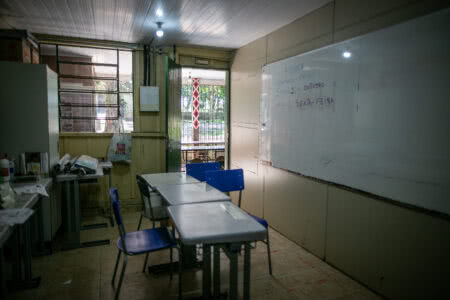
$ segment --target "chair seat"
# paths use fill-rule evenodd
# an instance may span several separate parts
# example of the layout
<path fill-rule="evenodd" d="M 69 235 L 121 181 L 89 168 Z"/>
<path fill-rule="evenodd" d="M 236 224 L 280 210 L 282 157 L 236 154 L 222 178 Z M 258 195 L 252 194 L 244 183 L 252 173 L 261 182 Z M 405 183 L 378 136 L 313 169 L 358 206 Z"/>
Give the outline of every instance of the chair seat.
<path fill-rule="evenodd" d="M 259 223 L 266 228 L 268 228 L 268 222 L 264 219 L 263 219 L 251 214 L 248 215 L 251 216 L 253 218 Z"/>
<path fill-rule="evenodd" d="M 125 238 L 126 245 L 127 249 L 127 253 L 132 255 L 144 253 L 151 252 L 159 250 L 166 248 L 175 247 L 175 242 L 171 238 L 167 228 L 154 228 L 134 232 L 126 233 Z M 117 246 L 121 251 L 125 252 L 122 245 L 121 238 L 117 239 Z"/>

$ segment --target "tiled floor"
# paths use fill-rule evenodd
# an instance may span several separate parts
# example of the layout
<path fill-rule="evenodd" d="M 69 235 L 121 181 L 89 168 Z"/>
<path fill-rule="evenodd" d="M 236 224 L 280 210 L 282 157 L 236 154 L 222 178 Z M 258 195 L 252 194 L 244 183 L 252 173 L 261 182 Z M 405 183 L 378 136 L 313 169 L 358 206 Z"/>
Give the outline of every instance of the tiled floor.
<path fill-rule="evenodd" d="M 273 276 L 269 275 L 265 244 L 259 243 L 252 252 L 251 261 L 251 299 L 378 299 L 378 296 L 287 239 L 274 230 L 270 230 L 273 271 Z M 60 299 L 114 299 L 114 289 L 111 283 L 112 275 L 117 252 L 115 241 L 118 235 L 117 227 L 82 231 L 82 241 L 108 238 L 112 241 L 110 245 L 66 251 L 55 252 L 51 255 L 33 259 L 33 274 L 41 277 L 41 284 L 38 289 L 10 294 L 10 299 L 43 299 L 47 300 Z M 157 275 L 142 272 L 144 256 L 129 257 L 128 264 L 119 299 L 133 300 L 148 299 L 178 299 L 178 275 L 174 274 L 173 281 L 169 281 L 169 274 L 164 273 Z M 183 272 L 183 293 L 186 297 L 200 295 L 201 287 L 201 270 Z M 227 257 L 222 253 L 221 269 L 222 289 L 228 289 L 229 269 Z M 125 213 L 124 220 L 126 230 L 131 231 L 137 229 L 138 213 Z M 150 254 L 149 264 L 156 264 L 169 261 L 169 251 Z M 240 297 L 242 297 L 242 281 L 243 269 L 242 258 L 239 258 L 239 269 Z M 150 222 L 144 220 L 142 228 L 150 228 Z M 174 258 L 177 259 L 177 252 L 174 250 Z"/>

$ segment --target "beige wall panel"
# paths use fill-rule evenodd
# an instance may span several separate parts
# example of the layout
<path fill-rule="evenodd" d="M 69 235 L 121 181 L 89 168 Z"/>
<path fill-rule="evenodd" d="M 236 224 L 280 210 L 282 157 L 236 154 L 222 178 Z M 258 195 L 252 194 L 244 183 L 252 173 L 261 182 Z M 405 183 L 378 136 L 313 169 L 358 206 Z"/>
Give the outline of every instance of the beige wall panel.
<path fill-rule="evenodd" d="M 65 153 L 69 153 L 72 156 L 77 156 L 88 153 L 88 138 L 82 137 L 64 137 L 64 142 L 61 146 L 61 141 L 60 144 L 60 151 L 63 156 Z"/>
<path fill-rule="evenodd" d="M 92 137 L 88 138 L 87 152 L 90 156 L 98 158 L 107 158 L 107 154 L 109 146 L 111 140 L 111 136 L 102 136 L 100 137 Z"/>
<path fill-rule="evenodd" d="M 450 293 L 449 289 L 445 290 L 450 273 L 450 225 L 448 221 L 387 203 L 335 187 L 329 187 L 329 193 L 326 260 L 366 284 L 373 289 L 392 299 L 399 298 L 422 299 Z"/>
<path fill-rule="evenodd" d="M 262 185 L 262 176 L 259 176 L 251 172 L 244 170 L 244 180 L 245 188 L 242 194 L 241 208 L 250 213 L 259 217 L 263 217 L 263 208 Z M 238 206 L 238 198 L 239 200 L 238 192 L 232 192 L 231 195 L 233 202 Z M 231 169 L 241 168 L 240 167 L 232 164 Z"/>
<path fill-rule="evenodd" d="M 257 162 L 259 150 L 258 131 L 257 129 L 250 128 L 238 126 L 232 126 L 231 143 L 231 162 L 232 164 L 251 172 L 257 175 Z"/>
<path fill-rule="evenodd" d="M 332 43 L 333 37 L 331 33 L 319 37 L 315 39 L 300 43 L 294 46 L 280 51 L 272 55 L 267 57 L 267 62 L 268 64 L 303 53 L 322 47 L 326 46 Z"/>
<path fill-rule="evenodd" d="M 143 83 L 144 75 L 143 64 L 144 66 L 144 60 L 143 51 L 135 51 L 133 57 L 133 87 L 134 95 L 133 93 L 134 102 L 133 100 L 134 107 L 133 111 L 134 125 L 134 132 L 141 132 L 140 111 L 139 109 L 140 105 L 140 87 Z"/>
<path fill-rule="evenodd" d="M 160 112 L 139 112 L 140 126 L 140 132 L 165 132 L 165 100 L 166 102 L 165 95 L 166 74 L 165 69 L 165 56 L 159 55 L 155 55 L 155 72 L 152 80 L 159 87 L 160 105 Z M 135 109 L 139 110 L 139 105 Z M 139 95 L 139 91 L 137 94 Z"/>
<path fill-rule="evenodd" d="M 263 63 L 265 63 L 266 53 L 266 39 L 267 38 L 263 37 L 252 42 L 243 47 L 238 49 L 235 54 L 233 61 L 233 65 L 238 65 L 252 63 L 255 61 L 263 60 Z"/>
<path fill-rule="evenodd" d="M 326 254 L 326 260 L 351 275 L 368 285 L 372 276 L 374 276 L 376 269 L 373 264 L 377 243 L 373 241 L 372 231 L 370 227 L 371 205 L 369 200 L 360 195 L 332 187 L 328 187 L 328 206 L 327 229 Z"/>
<path fill-rule="evenodd" d="M 232 73 L 231 84 L 232 88 L 231 93 L 231 123 L 237 123 L 252 124 L 259 125 L 259 111 L 261 91 L 262 60 L 258 60 L 256 64 L 241 66 L 238 72 Z M 239 79 L 235 79 L 237 74 Z"/>
<path fill-rule="evenodd" d="M 407 0 L 384 0 L 380 1 L 362 0 L 335 0 L 335 28 L 336 30 L 353 25 L 360 22 L 365 21 L 376 16 L 388 13 L 393 10 L 403 8 L 409 3 L 417 2 L 419 1 Z"/>
<path fill-rule="evenodd" d="M 382 1 L 372 1 L 368 0 L 362 1 L 355 0 L 349 1 L 341 1 L 337 0 L 336 5 L 335 30 L 334 41 L 339 42 L 360 35 L 387 27 L 413 18 L 418 17 L 449 6 L 450 1 L 420 1 L 402 0 L 390 1 L 386 0 Z M 359 12 L 355 13 L 352 9 Z"/>
<path fill-rule="evenodd" d="M 326 185 L 303 177 L 274 168 L 268 166 L 264 166 L 264 217 L 272 227 L 281 232 L 286 236 L 307 249 L 319 257 L 323 258 L 325 253 L 326 208 L 326 200 L 327 192 Z"/>
<path fill-rule="evenodd" d="M 288 49 L 298 47 L 298 45 L 318 38 L 323 36 L 328 35 L 332 32 L 333 21 L 333 3 L 330 3 L 291 23 L 272 33 L 267 36 L 267 57 L 273 57 L 278 56 L 280 52 L 284 52 Z"/>
<path fill-rule="evenodd" d="M 208 58 L 213 59 L 217 59 L 221 60 L 228 61 L 230 60 L 232 56 L 232 52 L 231 50 L 219 49 L 215 49 L 199 47 L 193 47 L 181 46 L 176 48 L 176 50 L 177 56 L 182 55 L 196 57 Z"/>

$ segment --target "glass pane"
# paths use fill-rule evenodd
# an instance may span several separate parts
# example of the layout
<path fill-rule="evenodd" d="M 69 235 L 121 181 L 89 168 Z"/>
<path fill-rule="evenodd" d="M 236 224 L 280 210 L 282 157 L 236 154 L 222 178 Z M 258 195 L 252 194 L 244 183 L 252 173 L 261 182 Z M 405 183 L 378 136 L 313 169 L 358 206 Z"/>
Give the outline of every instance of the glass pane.
<path fill-rule="evenodd" d="M 118 107 L 89 107 L 67 106 L 61 105 L 60 108 L 61 114 L 61 118 L 82 119 L 104 119 L 102 120 L 111 119 L 118 119 Z"/>
<path fill-rule="evenodd" d="M 130 51 L 119 51 L 119 75 L 120 91 L 123 92 L 132 92 L 133 90 L 132 73 L 132 52 Z"/>
<path fill-rule="evenodd" d="M 117 91 L 117 80 L 101 79 L 103 80 L 91 79 L 87 79 L 65 78 L 60 78 L 60 89 L 65 90 L 75 90 L 98 91 Z"/>
<path fill-rule="evenodd" d="M 68 132 L 94 132 L 95 128 L 95 120 L 90 120 L 70 119 L 60 119 L 60 123 L 61 131 Z"/>
<path fill-rule="evenodd" d="M 116 78 L 117 67 L 101 66 L 82 65 L 72 64 L 68 64 L 60 63 L 59 66 L 61 75 L 72 75 L 76 76 L 97 77 L 103 77 Z"/>
<path fill-rule="evenodd" d="M 56 47 L 55 45 L 41 44 L 40 47 L 40 57 L 41 57 L 40 61 L 42 64 L 46 64 L 55 72 L 57 71 L 56 62 Z"/>
<path fill-rule="evenodd" d="M 115 50 L 98 49 L 90 48 L 79 47 L 65 46 L 59 46 L 58 50 L 59 60 L 62 61 L 83 62 L 90 63 L 96 63 L 117 64 L 117 51 Z"/>
<path fill-rule="evenodd" d="M 129 132 L 133 131 L 133 94 L 131 93 L 121 93 L 120 96 L 120 114 L 123 126 L 125 132 Z"/>
<path fill-rule="evenodd" d="M 117 94 L 106 94 L 98 93 L 94 94 L 88 93 L 64 92 L 60 92 L 60 104 L 85 105 L 117 105 L 118 104 L 117 99 Z"/>

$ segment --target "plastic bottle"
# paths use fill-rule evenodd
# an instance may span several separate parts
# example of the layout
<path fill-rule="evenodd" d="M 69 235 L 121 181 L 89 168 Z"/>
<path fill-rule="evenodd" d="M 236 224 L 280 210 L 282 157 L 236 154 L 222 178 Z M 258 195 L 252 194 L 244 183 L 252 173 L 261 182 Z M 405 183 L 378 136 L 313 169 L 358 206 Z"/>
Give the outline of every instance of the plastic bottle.
<path fill-rule="evenodd" d="M 13 159 L 12 158 L 9 162 L 9 168 L 10 178 L 13 182 L 14 178 L 16 172 L 15 171 L 15 163 Z"/>
<path fill-rule="evenodd" d="M 10 178 L 9 171 L 10 166 L 9 162 L 6 157 L 6 154 L 4 158 L 0 160 L 0 183 L 2 183 L 9 182 Z"/>

